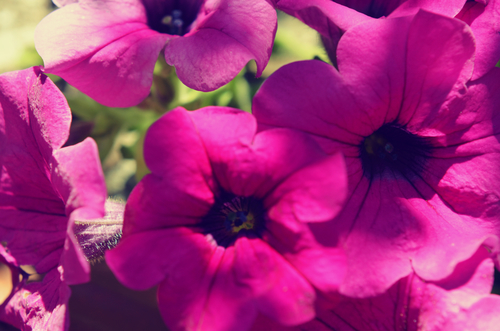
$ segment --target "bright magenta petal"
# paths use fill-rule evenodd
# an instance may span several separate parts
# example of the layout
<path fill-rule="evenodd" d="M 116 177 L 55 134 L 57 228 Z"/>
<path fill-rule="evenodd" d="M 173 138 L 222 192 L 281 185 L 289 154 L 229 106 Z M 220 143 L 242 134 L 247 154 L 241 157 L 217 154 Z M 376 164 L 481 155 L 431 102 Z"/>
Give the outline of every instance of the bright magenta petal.
<path fill-rule="evenodd" d="M 306 24 L 316 30 L 325 37 L 330 37 L 330 30 L 332 26 L 336 26 L 343 32 L 354 26 L 363 22 L 371 20 L 369 16 L 363 14 L 355 10 L 341 5 L 332 1 L 326 0 L 279 0 L 277 3 L 277 8 L 289 14 L 298 18 Z"/>
<path fill-rule="evenodd" d="M 75 145 L 66 147 L 55 152 L 54 157 L 57 163 L 56 170 L 52 173 L 54 187 L 56 187 L 66 205 L 66 214 L 70 215 L 74 212 L 73 218 L 82 220 L 102 217 L 104 214 L 104 205 L 106 194 L 107 194 L 105 185 L 102 179 L 103 175 L 96 144 L 91 138 L 88 138 L 80 143 Z"/>
<path fill-rule="evenodd" d="M 216 2 L 206 2 L 206 10 L 209 14 L 196 27 L 194 31 L 180 38 L 171 39 L 165 49 L 165 58 L 168 64 L 175 66 L 177 74 L 183 83 L 192 88 L 203 91 L 209 91 L 214 90 L 226 84 L 235 77 L 249 60 L 255 59 L 257 66 L 257 76 L 260 76 L 270 57 L 277 24 L 277 18 L 273 6 L 265 0 L 224 0 Z"/>
<path fill-rule="evenodd" d="M 214 180 L 212 177 L 212 170 L 201 139 L 189 114 L 185 109 L 180 107 L 165 115 L 153 124 L 150 128 L 145 139 L 144 155 L 146 163 L 153 174 L 162 177 L 167 176 L 178 179 L 172 183 L 186 189 L 187 193 L 193 191 L 193 195 L 209 198 L 211 194 L 210 189 L 215 191 Z M 170 151 L 160 153 L 159 150 Z M 200 191 L 201 186 L 206 188 Z M 200 193 L 195 194 L 196 190 Z M 177 181 L 183 181 L 178 184 Z"/>
<path fill-rule="evenodd" d="M 62 93 L 37 67 L 0 75 L 0 165 L 1 169 L 0 190 L 0 238 L 5 253 L 15 265 L 27 264 L 35 267 L 37 273 L 46 274 L 43 282 L 28 283 L 24 282 L 18 283 L 7 305 L 7 321 L 26 329 L 32 327 L 36 330 L 66 330 L 68 326 L 66 307 L 70 292 L 67 285 L 88 280 L 89 267 L 82 254 L 75 245 L 70 226 L 75 218 L 94 218 L 104 215 L 105 186 L 95 143 L 90 139 L 71 147 L 61 148 L 68 136 L 71 113 Z"/>
<path fill-rule="evenodd" d="M 254 195 L 260 198 L 266 195 L 288 176 L 307 164 L 321 159 L 324 155 L 315 143 L 309 138 L 297 132 L 279 129 L 260 133 L 255 135 L 256 126 L 255 119 L 251 114 L 235 109 L 218 107 L 207 107 L 189 114 L 193 120 L 200 135 L 218 182 L 222 188 L 237 195 L 246 196 Z M 213 134 L 213 130 L 217 130 L 217 134 Z"/>
<path fill-rule="evenodd" d="M 197 285 L 196 277 L 201 277 L 214 249 L 206 237 L 187 228 L 164 229 L 138 233 L 123 238 L 117 247 L 106 253 L 106 261 L 119 280 L 128 287 L 138 290 L 143 290 L 151 287 L 166 279 L 182 288 L 191 283 L 193 287 Z M 189 276 L 194 278 L 185 278 Z"/>
<path fill-rule="evenodd" d="M 339 73 L 327 65 L 314 61 L 291 64 L 280 69 L 267 80 L 256 95 L 253 108 L 260 130 L 276 127 L 290 127 L 312 134 L 327 153 L 331 154 L 340 149 L 346 157 L 349 181 L 349 190 L 346 207 L 332 222 L 310 225 L 319 241 L 326 246 L 346 248 L 349 276 L 340 288 L 342 293 L 353 296 L 372 296 L 382 292 L 413 270 L 430 281 L 444 278 L 452 272 L 456 264 L 468 258 L 486 241 L 498 235 L 498 152 L 498 70 L 494 70 L 475 82 L 467 83 L 472 71 L 473 39 L 469 29 L 457 20 L 421 11 L 416 16 L 365 22 L 357 25 L 346 32 L 339 45 Z M 392 126 L 429 144 L 427 160 L 422 163 L 423 170 L 408 174 L 389 167 L 379 174 L 368 171 L 360 157 L 361 152 L 369 153 L 363 141 L 380 129 Z M 443 34 L 434 33 L 434 28 Z"/>
<path fill-rule="evenodd" d="M 71 292 L 69 288 L 61 279 L 61 275 L 57 269 L 54 269 L 45 275 L 43 281 L 31 283 L 19 288 L 10 299 L 1 306 L 0 313 L 0 319 L 23 330 L 44 330 L 67 331 L 69 327 L 69 315 L 67 305 Z"/>
<path fill-rule="evenodd" d="M 247 330 L 256 316 L 256 310 L 250 298 L 251 290 L 239 285 L 231 269 L 234 257 L 234 248 L 225 250 L 220 247 L 213 251 L 212 255 L 206 259 L 202 267 L 198 267 L 190 276 L 183 275 L 181 279 L 167 279 L 160 284 L 158 291 L 159 308 L 164 320 L 171 330 L 201 330 L 214 331 Z"/>
<path fill-rule="evenodd" d="M 259 124 L 259 131 L 267 126 L 276 127 L 288 127 L 310 133 L 320 142 L 324 150 L 331 153 L 339 149 L 339 143 L 361 143 L 363 136 L 371 133 L 371 122 L 357 120 L 353 123 L 353 118 L 360 117 L 364 111 L 358 107 L 352 94 L 347 88 L 339 73 L 331 66 L 320 61 L 303 61 L 292 63 L 282 67 L 267 79 L 254 97 L 252 111 Z M 335 117 L 335 122 L 331 121 L 329 117 Z"/>
<path fill-rule="evenodd" d="M 444 326 L 443 331 L 453 331 L 472 330 L 493 331 L 497 330 L 500 323 L 500 316 L 498 313 L 500 309 L 500 296 L 496 295 L 491 295 L 482 299 L 467 309 L 462 311 Z"/>
<path fill-rule="evenodd" d="M 401 5 L 389 14 L 388 12 L 385 16 L 394 17 L 411 15 L 417 13 L 419 9 L 423 9 L 427 11 L 446 16 L 453 17 L 458 14 L 464 5 L 465 0 L 408 0 L 406 1 L 401 1 Z M 382 3 L 385 1 L 381 0 L 376 2 Z"/>
<path fill-rule="evenodd" d="M 445 330 L 449 331 L 468 330 L 494 330 L 493 323 L 498 320 L 497 315 L 493 313 L 494 309 L 498 309 L 499 296 L 489 294 L 493 280 L 493 264 L 484 248 L 480 248 L 472 257 L 458 265 L 451 276 L 437 283 L 427 282 L 413 273 L 401 279 L 384 293 L 374 297 L 362 299 L 356 299 L 345 297 L 341 303 L 332 310 L 321 311 L 315 320 L 289 330 L 331 330 L 354 331 L 390 330 L 409 330 L 430 331 Z M 493 306 L 487 307 L 487 302 Z"/>
<path fill-rule="evenodd" d="M 170 36 L 148 29 L 144 8 L 139 1 L 129 0 L 118 3 L 111 1 L 82 1 L 64 6 L 44 18 L 35 30 L 35 45 L 44 61 L 45 71 L 63 77 L 66 81 L 102 104 L 113 107 L 129 107 L 137 104 L 148 95 L 152 83 L 153 69 L 159 54 Z"/>
<path fill-rule="evenodd" d="M 53 152 L 62 146 L 68 136 L 71 117 L 70 110 L 64 97 L 57 87 L 45 76 L 40 74 L 40 69 L 37 67 L 0 75 L 0 144 L 2 151 L 0 158 L 1 171 L 2 175 L 0 179 L 0 206 L 8 206 L 21 209 L 58 214 L 64 214 L 64 205 L 50 183 L 50 173 L 49 166 Z M 46 202 L 40 204 L 41 199 Z"/>
<path fill-rule="evenodd" d="M 238 239 L 235 244 L 234 251 L 233 271 L 236 277 L 235 281 L 238 286 L 251 288 L 259 311 L 264 314 L 283 324 L 290 325 L 299 324 L 311 319 L 314 315 L 314 309 L 315 293 L 313 288 L 301 274 L 299 270 L 295 268 L 268 244 L 259 239 L 248 239 L 243 237 Z"/>
<path fill-rule="evenodd" d="M 474 71 L 472 79 L 477 79 L 486 73 L 497 64 L 500 58 L 500 3 L 496 0 L 483 2 L 479 1 L 467 2 L 460 13 L 456 17 L 467 23 L 471 28 L 474 34 L 476 41 L 476 54 L 474 64 Z"/>
<path fill-rule="evenodd" d="M 269 207 L 268 215 L 273 219 L 281 219 L 286 218 L 298 220 L 304 222 L 322 222 L 330 220 L 336 216 L 343 206 L 345 201 L 347 190 L 347 180 L 344 157 L 339 153 L 337 153 L 325 160 L 313 164 L 299 170 L 289 177 L 283 182 L 267 197 L 265 202 Z"/>
<path fill-rule="evenodd" d="M 356 91 L 357 101 L 367 112 L 373 126 L 373 131 L 385 123 L 389 123 L 397 119 L 403 125 L 411 121 L 410 126 L 413 127 L 413 122 L 422 121 L 429 112 L 438 110 L 456 83 L 464 85 L 473 71 L 470 61 L 474 53 L 474 39 L 468 28 L 460 21 L 421 11 L 413 17 L 372 21 L 357 26 L 346 33 L 339 44 L 338 52 L 339 70 L 346 83 L 351 86 L 351 91 Z M 439 29 L 441 33 L 435 33 L 433 29 Z M 456 81 L 460 77 L 461 81 Z"/>
<path fill-rule="evenodd" d="M 339 288 L 343 281 L 346 274 L 346 261 L 344 252 L 336 248 L 327 248 L 318 244 L 313 235 L 306 224 L 295 220 L 279 219 L 272 219 L 269 223 L 263 238 L 278 252 L 318 290 L 321 298 L 326 298 L 334 303 L 337 298 Z"/>

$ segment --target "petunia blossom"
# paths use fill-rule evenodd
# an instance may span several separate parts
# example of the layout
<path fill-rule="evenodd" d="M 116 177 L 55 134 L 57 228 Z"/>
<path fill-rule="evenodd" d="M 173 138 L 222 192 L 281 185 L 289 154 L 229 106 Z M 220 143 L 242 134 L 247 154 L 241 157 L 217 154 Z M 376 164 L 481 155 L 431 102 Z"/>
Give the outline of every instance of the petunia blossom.
<path fill-rule="evenodd" d="M 383 331 L 392 330 L 423 331 L 458 331 L 469 330 L 496 331 L 500 322 L 500 296 L 490 294 L 493 283 L 494 265 L 485 248 L 481 247 L 471 258 L 458 264 L 452 274 L 445 279 L 435 282 L 427 282 L 414 273 L 401 279 L 384 293 L 374 297 L 361 299 L 345 298 L 333 309 L 320 311 L 314 320 L 296 327 L 286 327 L 277 325 L 264 317 L 259 318 L 252 330 L 287 331 Z"/>
<path fill-rule="evenodd" d="M 255 59 L 257 66 L 257 75 L 261 74 L 269 59 L 277 26 L 277 19 L 274 7 L 268 0 L 187 0 L 183 1 L 163 0 L 81 0 L 74 3 L 67 1 L 57 3 L 66 5 L 42 19 L 35 32 L 35 45 L 44 62 L 45 72 L 59 75 L 72 85 L 104 105 L 115 107 L 127 107 L 136 105 L 149 94 L 152 83 L 154 66 L 161 52 L 168 64 L 175 66 L 178 77 L 186 86 L 203 91 L 214 90 L 227 83 L 237 75 L 248 61 Z"/>
<path fill-rule="evenodd" d="M 470 26 L 476 39 L 476 51 L 474 71 L 471 79 L 476 79 L 489 71 L 500 59 L 500 1 L 496 0 L 484 1 L 444 0 L 337 0 L 276 0 L 278 9 L 298 18 L 316 30 L 321 34 L 322 40 L 333 63 L 336 64 L 336 51 L 339 40 L 346 31 L 363 22 L 380 19 L 400 17 L 415 14 L 418 10 L 422 9 L 450 17 L 454 17 L 462 20 Z"/>
<path fill-rule="evenodd" d="M 473 64 L 474 40 L 469 28 L 460 21 L 420 10 L 415 16 L 365 22 L 347 31 L 340 41 L 338 49 L 339 70 L 321 61 L 306 61 L 287 65 L 269 77 L 255 96 L 253 111 L 262 130 L 272 127 L 288 127 L 307 132 L 318 141 L 327 153 L 342 151 L 345 155 L 348 172 L 349 190 L 345 209 L 331 222 L 311 225 L 317 238 L 323 245 L 344 247 L 347 255 L 349 276 L 340 288 L 341 293 L 353 297 L 366 297 L 384 292 L 398 280 L 414 271 L 425 280 L 440 280 L 450 274 L 457 263 L 473 255 L 479 246 L 487 244 L 498 262 L 498 237 L 500 233 L 500 146 L 499 142 L 500 126 L 500 68 L 494 68 L 475 82 L 470 82 Z"/>
<path fill-rule="evenodd" d="M 310 138 L 293 130 L 278 129 L 256 134 L 256 121 L 251 114 L 231 108 L 208 107 L 192 112 L 179 108 L 168 113 L 151 126 L 145 138 L 144 149 L 145 160 L 151 172 L 133 190 L 126 204 L 122 239 L 116 248 L 107 252 L 106 259 L 111 269 L 123 284 L 138 291 L 159 284 L 158 299 L 161 314 L 170 330 L 248 330 L 259 312 L 285 325 L 294 325 L 313 319 L 316 303 L 335 304 L 338 287 L 344 277 L 345 259 L 342 250 L 321 247 L 313 238 L 306 222 L 322 222 L 333 218 L 342 207 L 347 184 L 343 158 L 339 153 L 327 157 Z"/>
<path fill-rule="evenodd" d="M 89 138 L 76 145 L 60 148 L 68 138 L 71 118 L 71 113 L 65 98 L 56 86 L 42 73 L 38 66 L 24 70 L 0 75 L 0 240 L 2 245 L 0 254 L 10 267 L 24 277 L 20 283 L 15 282 L 12 294 L 1 306 L 0 319 L 24 330 L 67 330 L 69 324 L 67 306 L 70 293 L 69 285 L 89 281 L 89 267 L 75 240 L 71 226 L 75 220 L 93 219 L 103 217 L 106 189 L 95 142 Z M 31 281 L 27 272 L 21 268 L 28 265 L 44 280 Z"/>

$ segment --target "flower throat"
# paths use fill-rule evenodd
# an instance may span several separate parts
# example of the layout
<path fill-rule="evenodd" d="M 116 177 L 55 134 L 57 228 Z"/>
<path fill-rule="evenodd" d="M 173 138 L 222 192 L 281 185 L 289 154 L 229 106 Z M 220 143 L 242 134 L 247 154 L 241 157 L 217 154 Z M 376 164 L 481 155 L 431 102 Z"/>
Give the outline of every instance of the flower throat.
<path fill-rule="evenodd" d="M 201 7 L 204 1 L 202 0 L 186 2 L 188 1 L 168 0 L 163 1 L 149 0 L 141 0 L 146 10 L 148 25 L 150 28 L 158 32 L 173 35 L 179 35 L 181 36 L 189 32 L 190 26 L 196 18 Z"/>
<path fill-rule="evenodd" d="M 223 192 L 207 214 L 202 220 L 201 225 L 204 234 L 211 234 L 219 246 L 227 247 L 233 244 L 238 236 L 256 237 L 260 236 L 264 227 L 263 206 L 261 200 L 251 197 L 241 197 L 227 192 Z"/>
<path fill-rule="evenodd" d="M 403 127 L 395 123 L 388 123 L 381 127 L 372 134 L 364 139 L 360 145 L 360 156 L 364 175 L 370 179 L 381 175 L 387 171 L 402 175 L 408 179 L 412 178 L 421 174 L 424 170 L 426 159 L 429 158 L 432 147 L 430 143 L 424 138 L 413 134 L 409 132 Z"/>

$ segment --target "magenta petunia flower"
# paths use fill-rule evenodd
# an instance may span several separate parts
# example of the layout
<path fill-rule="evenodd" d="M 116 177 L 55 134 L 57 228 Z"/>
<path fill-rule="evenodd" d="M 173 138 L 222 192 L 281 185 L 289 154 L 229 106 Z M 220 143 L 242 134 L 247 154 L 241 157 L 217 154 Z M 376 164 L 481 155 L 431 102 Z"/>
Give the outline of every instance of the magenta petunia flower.
<path fill-rule="evenodd" d="M 398 280 L 414 271 L 425 280 L 440 280 L 451 273 L 457 263 L 473 255 L 479 246 L 487 242 L 495 256 L 498 252 L 498 237 L 500 233 L 500 154 L 500 118 L 497 114 L 500 103 L 500 68 L 495 68 L 475 82 L 467 82 L 471 76 L 474 39 L 467 26 L 461 21 L 423 11 L 411 17 L 369 21 L 348 30 L 340 41 L 338 50 L 339 70 L 321 61 L 308 61 L 290 64 L 269 77 L 255 96 L 253 110 L 261 130 L 270 127 L 291 127 L 311 134 L 329 154 L 340 150 L 345 154 L 348 173 L 349 189 L 346 207 L 333 222 L 311 225 L 319 241 L 326 245 L 344 247 L 347 255 L 349 276 L 339 289 L 342 293 L 352 297 L 364 297 L 382 293 Z"/>
<path fill-rule="evenodd" d="M 187 1 L 159 0 L 126 0 L 120 1 L 82 0 L 77 3 L 73 1 L 58 1 L 65 6 L 42 19 L 35 32 L 35 45 L 44 62 L 46 72 L 58 75 L 80 90 L 104 105 L 115 107 L 127 107 L 136 105 L 149 94 L 156 60 L 162 50 L 168 64 L 174 65 L 178 76 L 183 83 L 192 88 L 203 91 L 215 90 L 233 79 L 248 61 L 255 59 L 257 66 L 257 75 L 261 74 L 270 57 L 277 24 L 276 12 L 269 0 L 191 0 Z"/>
<path fill-rule="evenodd" d="M 500 322 L 500 296 L 490 294 L 493 283 L 494 266 L 492 260 L 488 258 L 488 252 L 482 246 L 471 258 L 458 264 L 450 276 L 438 282 L 428 282 L 420 278 L 414 272 L 400 280 L 384 293 L 375 297 L 362 299 L 343 298 L 341 302 L 334 309 L 321 311 L 315 320 L 296 327 L 281 327 L 262 317 L 257 321 L 252 330 L 293 331 L 381 331 L 392 330 L 423 331 L 460 331 L 467 330 L 496 331 Z"/>
<path fill-rule="evenodd" d="M 61 148 L 68 137 L 71 118 L 71 112 L 63 95 L 53 83 L 36 67 L 0 75 L 0 241 L 2 245 L 0 253 L 9 266 L 23 275 L 23 281 L 14 283 L 14 290 L 9 299 L 4 302 L 0 310 L 0 319 L 24 330 L 66 330 L 68 326 L 67 304 L 70 293 L 68 285 L 89 281 L 89 266 L 78 247 L 71 228 L 73 221 L 103 217 L 106 189 L 95 142 L 89 138 L 77 145 Z M 33 282 L 27 279 L 27 273 L 18 268 L 24 265 L 32 266 L 44 280 Z"/>
<path fill-rule="evenodd" d="M 339 40 L 344 33 L 360 23 L 377 19 L 401 17 L 415 14 L 418 10 L 422 9 L 450 17 L 456 17 L 469 24 L 476 39 L 476 50 L 475 65 L 472 79 L 476 79 L 489 71 L 500 59 L 500 2 L 496 0 L 487 1 L 443 0 L 397 0 L 393 1 L 379 0 L 276 0 L 278 8 L 299 19 L 319 32 L 332 61 L 336 64 L 336 51 Z"/>
<path fill-rule="evenodd" d="M 344 276 L 345 260 L 341 250 L 324 248 L 316 243 L 305 222 L 319 222 L 332 219 L 340 209 L 344 200 L 347 183 L 343 158 L 340 154 L 327 157 L 314 142 L 298 132 L 286 129 L 278 129 L 256 134 L 256 122 L 251 114 L 231 108 L 209 107 L 192 112 L 180 108 L 166 114 L 151 126 L 145 140 L 144 149 L 145 160 L 152 174 L 146 176 L 133 191 L 126 206 L 122 239 L 116 248 L 106 252 L 107 262 L 119 280 L 128 287 L 138 290 L 145 289 L 159 283 L 158 300 L 161 313 L 170 330 L 248 330 L 259 311 L 282 324 L 291 325 L 302 323 L 313 318 L 316 298 L 334 300 L 337 296 L 337 289 Z"/>

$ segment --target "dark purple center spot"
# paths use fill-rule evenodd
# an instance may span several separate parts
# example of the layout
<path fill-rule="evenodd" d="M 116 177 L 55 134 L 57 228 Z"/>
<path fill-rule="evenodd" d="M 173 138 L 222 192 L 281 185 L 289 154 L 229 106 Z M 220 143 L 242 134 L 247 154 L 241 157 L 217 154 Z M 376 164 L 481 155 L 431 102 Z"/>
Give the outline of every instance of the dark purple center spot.
<path fill-rule="evenodd" d="M 202 232 L 212 236 L 219 246 L 227 247 L 233 245 L 238 236 L 257 237 L 261 235 L 264 227 L 264 208 L 261 200 L 253 197 L 241 197 L 224 191 L 216 200 L 214 204 L 201 223 Z"/>
<path fill-rule="evenodd" d="M 196 18 L 204 0 L 141 0 L 146 10 L 148 25 L 150 28 L 158 32 L 173 35 L 183 35 L 189 32 L 190 26 Z"/>
<path fill-rule="evenodd" d="M 360 145 L 360 154 L 364 175 L 370 179 L 381 175 L 387 171 L 402 175 L 407 178 L 411 178 L 419 175 L 424 171 L 426 160 L 430 157 L 432 146 L 427 139 L 411 133 L 401 126 L 395 123 L 385 124 L 369 136 L 364 139 Z"/>

